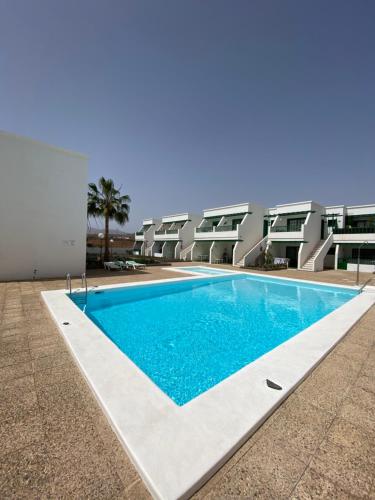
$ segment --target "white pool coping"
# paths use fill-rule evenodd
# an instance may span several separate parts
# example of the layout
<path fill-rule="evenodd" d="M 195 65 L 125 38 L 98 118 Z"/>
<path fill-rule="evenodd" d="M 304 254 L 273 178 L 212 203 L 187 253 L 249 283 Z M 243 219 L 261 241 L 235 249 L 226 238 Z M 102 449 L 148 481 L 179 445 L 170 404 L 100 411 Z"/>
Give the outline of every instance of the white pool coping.
<path fill-rule="evenodd" d="M 189 497 L 210 478 L 249 437 L 287 396 L 311 371 L 375 302 L 375 293 L 363 292 L 297 335 L 270 351 L 183 406 L 178 406 L 151 381 L 68 297 L 65 290 L 43 291 L 42 296 L 67 344 L 131 459 L 154 497 L 169 500 Z M 100 290 L 168 282 L 201 279 L 202 276 L 168 279 L 100 286 Z M 271 279 L 295 281 L 349 289 L 354 287 L 270 276 Z M 281 391 L 273 390 L 267 387 L 265 380 L 270 379 L 283 387 Z M 269 277 L 253 273 L 246 273 L 265 279 Z"/>
<path fill-rule="evenodd" d="M 228 270 L 200 265 L 191 266 L 174 266 L 162 268 L 162 270 L 171 271 L 181 273 L 207 277 L 223 276 L 233 274 L 244 274 L 239 271 Z M 205 269 L 218 271 L 218 274 L 212 274 L 208 272 L 205 273 Z M 197 268 L 201 269 L 201 271 L 193 271 L 188 268 L 190 267 Z"/>

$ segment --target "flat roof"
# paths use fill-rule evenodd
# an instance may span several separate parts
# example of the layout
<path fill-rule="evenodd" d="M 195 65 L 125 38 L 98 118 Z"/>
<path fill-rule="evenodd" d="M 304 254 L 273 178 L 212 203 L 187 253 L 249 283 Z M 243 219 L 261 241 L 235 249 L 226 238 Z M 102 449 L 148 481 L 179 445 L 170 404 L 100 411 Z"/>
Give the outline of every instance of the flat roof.
<path fill-rule="evenodd" d="M 89 159 L 89 156 L 81 153 L 66 149 L 59 147 L 31 138 L 6 131 L 0 130 L 0 135 L 11 138 L 28 142 L 32 144 L 39 145 L 55 151 L 69 155 L 78 157 L 84 159 Z"/>

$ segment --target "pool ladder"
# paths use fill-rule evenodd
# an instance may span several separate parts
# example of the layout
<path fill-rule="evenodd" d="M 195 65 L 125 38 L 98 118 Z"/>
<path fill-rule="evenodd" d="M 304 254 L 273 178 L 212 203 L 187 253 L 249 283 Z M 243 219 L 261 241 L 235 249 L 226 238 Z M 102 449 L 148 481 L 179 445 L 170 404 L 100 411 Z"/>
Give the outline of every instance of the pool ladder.
<path fill-rule="evenodd" d="M 81 276 L 81 288 L 85 290 L 85 294 L 84 297 L 78 297 L 74 300 L 77 304 L 84 305 L 84 311 L 87 304 L 88 291 L 88 287 L 86 273 L 82 273 Z M 66 278 L 66 289 L 69 290 L 69 295 L 72 295 L 72 290 L 71 277 L 70 273 L 67 273 Z M 77 290 L 75 293 L 79 292 Z"/>
<path fill-rule="evenodd" d="M 360 286 L 362 287 L 359 288 L 359 293 L 362 293 L 364 288 L 373 280 L 373 277 L 370 277 L 370 278 L 366 280 L 364 284 Z"/>

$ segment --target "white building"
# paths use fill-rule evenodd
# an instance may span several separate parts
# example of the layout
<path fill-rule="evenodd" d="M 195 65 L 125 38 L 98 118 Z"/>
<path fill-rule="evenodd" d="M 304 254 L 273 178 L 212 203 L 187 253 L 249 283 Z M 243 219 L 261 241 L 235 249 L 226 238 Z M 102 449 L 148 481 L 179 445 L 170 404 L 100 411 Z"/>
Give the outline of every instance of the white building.
<path fill-rule="evenodd" d="M 5 132 L 0 133 L 0 280 L 13 280 L 52 277 L 60 277 L 69 272 L 73 275 L 78 275 L 85 271 L 86 257 L 87 201 L 88 158 L 85 156 Z"/>
<path fill-rule="evenodd" d="M 204 210 L 202 219 L 187 213 L 163 218 L 159 227 L 150 225 L 153 219 L 146 220 L 141 231 L 136 234 L 136 247 L 139 251 L 161 257 L 215 263 L 227 262 L 239 267 L 255 265 L 260 254 L 267 249 L 274 258 L 288 259 L 288 267 L 311 271 L 318 271 L 329 268 L 355 270 L 360 245 L 361 271 L 375 272 L 375 204 L 355 206 L 335 206 L 325 207 L 313 201 L 305 201 L 278 205 L 272 208 L 266 209 L 252 203 L 246 203 Z M 142 246 L 146 238 L 148 242 L 146 246 Z"/>
<path fill-rule="evenodd" d="M 311 271 L 319 271 L 328 268 L 355 270 L 357 265 L 358 248 L 362 245 L 360 251 L 361 271 L 375 271 L 375 205 L 347 206 L 342 205 L 336 206 L 324 207 L 312 201 L 275 206 L 267 211 L 266 216 L 269 226 L 264 242 L 270 250 L 273 256 L 288 258 L 290 267 Z"/>
<path fill-rule="evenodd" d="M 190 249 L 182 253 L 182 258 L 190 260 L 206 261 L 212 263 L 218 263 L 227 262 L 233 264 L 239 264 L 248 250 L 254 246 L 262 237 L 264 208 L 252 203 L 243 203 L 234 205 L 208 209 L 204 210 L 203 217 L 199 224 L 195 229 L 194 234 L 194 242 Z"/>
<path fill-rule="evenodd" d="M 134 254 L 139 255 L 144 255 L 148 256 L 152 255 L 152 247 L 154 240 L 155 229 L 159 227 L 161 223 L 160 219 L 151 218 L 143 220 L 142 228 L 140 228 L 135 234 Z"/>
<path fill-rule="evenodd" d="M 335 269 L 340 269 L 355 270 L 358 262 L 358 252 L 360 252 L 360 270 L 364 272 L 375 272 L 375 204 L 367 205 L 345 206 L 338 206 L 326 207 L 326 213 L 325 218 L 326 230 L 331 236 L 331 245 L 329 253 L 333 262 Z M 327 255 L 324 264 L 327 264 Z"/>
<path fill-rule="evenodd" d="M 194 229 L 200 220 L 200 216 L 188 213 L 166 216 L 161 219 L 161 223 L 154 234 L 154 241 L 151 248 L 151 254 L 157 257 L 161 257 L 169 259 L 180 259 L 182 251 L 186 250 L 186 248 L 192 245 L 194 237 Z"/>

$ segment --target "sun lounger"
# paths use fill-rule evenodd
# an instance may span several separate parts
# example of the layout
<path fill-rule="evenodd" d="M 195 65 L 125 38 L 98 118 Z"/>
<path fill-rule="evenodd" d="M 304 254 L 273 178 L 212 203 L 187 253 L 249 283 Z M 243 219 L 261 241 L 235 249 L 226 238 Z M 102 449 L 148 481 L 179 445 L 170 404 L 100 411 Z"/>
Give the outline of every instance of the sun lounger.
<path fill-rule="evenodd" d="M 136 269 L 144 269 L 146 266 L 143 264 L 138 263 L 135 261 L 125 261 L 125 265 L 129 268 Z"/>
<path fill-rule="evenodd" d="M 122 262 L 116 261 L 114 262 L 104 262 L 104 269 L 107 270 L 122 270 L 126 267 L 125 266 Z"/>

